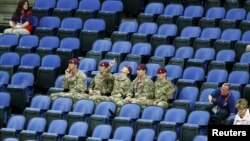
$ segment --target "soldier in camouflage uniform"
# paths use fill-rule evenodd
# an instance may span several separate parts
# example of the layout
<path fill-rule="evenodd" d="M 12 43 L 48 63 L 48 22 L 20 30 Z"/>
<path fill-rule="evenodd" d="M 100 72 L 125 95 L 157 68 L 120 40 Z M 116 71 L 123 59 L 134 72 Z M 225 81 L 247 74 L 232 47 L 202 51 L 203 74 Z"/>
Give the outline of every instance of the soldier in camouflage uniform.
<path fill-rule="evenodd" d="M 140 64 L 137 69 L 137 76 L 133 82 L 132 81 L 133 92 L 133 96 L 129 94 L 127 96 L 125 99 L 126 100 L 121 100 L 117 102 L 117 105 L 122 105 L 126 103 L 137 103 L 141 105 L 143 107 L 148 106 L 152 99 L 154 99 L 154 84 L 152 80 L 148 77 L 146 75 L 147 68 L 145 64 Z"/>
<path fill-rule="evenodd" d="M 128 95 L 132 95 L 132 87 L 130 79 L 128 77 L 132 70 L 130 66 L 127 65 L 122 68 L 120 73 L 118 77 L 118 75 L 114 75 L 115 80 L 114 81 L 114 86 L 112 91 L 111 96 L 103 96 L 99 95 L 93 96 L 94 98 L 97 102 L 104 101 L 111 101 L 116 103 L 121 100 Z M 121 108 L 119 106 L 119 104 L 117 108 Z"/>
<path fill-rule="evenodd" d="M 69 64 L 67 69 L 65 71 L 65 77 L 63 82 L 63 86 L 66 91 L 67 89 L 70 91 L 66 92 L 54 93 L 50 95 L 51 99 L 53 100 L 59 97 L 68 97 L 74 99 L 72 100 L 77 100 L 81 98 L 88 98 L 88 96 L 85 92 L 87 89 L 86 80 L 86 76 L 83 71 L 78 70 L 79 60 L 76 58 L 72 58 L 74 59 L 69 60 Z"/>
<path fill-rule="evenodd" d="M 155 98 L 153 102 L 153 104 L 164 108 L 168 108 L 170 104 L 167 102 L 171 99 L 172 99 L 175 88 L 172 82 L 166 79 L 166 74 L 167 72 L 165 68 L 163 67 L 162 67 L 158 69 L 157 74 L 157 80 L 155 82 Z"/>
<path fill-rule="evenodd" d="M 109 62 L 101 62 L 99 65 L 99 67 L 100 73 L 95 76 L 92 81 L 89 87 L 89 98 L 93 100 L 97 103 L 100 102 L 100 96 L 110 96 L 113 89 L 114 83 L 114 78 L 112 74 L 110 72 L 111 68 L 113 65 L 114 64 L 110 65 Z M 111 64 L 113 62 L 112 60 Z"/>

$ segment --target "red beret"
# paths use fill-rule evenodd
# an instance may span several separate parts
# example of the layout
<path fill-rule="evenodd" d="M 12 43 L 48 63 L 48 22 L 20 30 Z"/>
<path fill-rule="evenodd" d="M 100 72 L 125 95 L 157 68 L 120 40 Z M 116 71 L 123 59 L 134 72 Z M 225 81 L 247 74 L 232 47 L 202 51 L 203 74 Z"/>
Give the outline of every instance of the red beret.
<path fill-rule="evenodd" d="M 137 69 L 138 70 L 147 70 L 147 66 L 144 64 L 140 64 Z"/>
<path fill-rule="evenodd" d="M 132 73 L 132 68 L 128 65 L 123 66 L 126 67 L 128 69 L 129 73 Z"/>
<path fill-rule="evenodd" d="M 167 73 L 166 72 L 166 71 L 165 67 L 161 67 L 157 70 L 157 74 Z"/>
<path fill-rule="evenodd" d="M 108 66 L 109 68 L 109 62 L 103 61 L 105 62 L 101 62 L 99 65 L 99 66 L 103 66 L 107 68 Z"/>
<path fill-rule="evenodd" d="M 69 60 L 69 63 L 78 65 L 79 64 L 79 60 L 77 58 L 73 58 Z"/>

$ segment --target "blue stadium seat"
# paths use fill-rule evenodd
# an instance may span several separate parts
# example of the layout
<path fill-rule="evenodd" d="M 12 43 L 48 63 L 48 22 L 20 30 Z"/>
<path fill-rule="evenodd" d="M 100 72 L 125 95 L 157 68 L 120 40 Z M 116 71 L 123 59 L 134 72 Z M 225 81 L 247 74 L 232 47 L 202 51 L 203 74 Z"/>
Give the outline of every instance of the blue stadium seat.
<path fill-rule="evenodd" d="M 0 103 L 0 127 L 4 127 L 7 122 L 8 119 L 10 115 L 9 110 L 10 104 L 10 100 L 11 98 L 9 93 L 5 92 L 0 92 L 0 98 L 1 96 Z"/>
<path fill-rule="evenodd" d="M 176 132 L 172 131 L 165 131 L 161 132 L 157 138 L 157 141 L 176 141 L 177 137 Z"/>
<path fill-rule="evenodd" d="M 210 116 L 210 114 L 206 111 L 194 111 L 190 113 L 188 117 L 187 123 L 185 123 L 182 127 L 181 135 L 180 137 L 180 141 L 189 141 L 193 140 L 196 135 L 205 135 L 205 131 L 209 122 Z"/>
<path fill-rule="evenodd" d="M 53 93 L 62 92 L 64 91 L 63 83 L 65 76 L 66 75 L 60 75 L 56 78 L 55 83 L 55 85 L 54 86 L 49 88 L 47 94 L 50 95 Z"/>
<path fill-rule="evenodd" d="M 61 140 L 62 136 L 66 133 L 67 126 L 67 122 L 64 120 L 53 120 L 49 125 L 47 132 L 42 133 L 41 138 L 41 140 L 54 140 L 56 141 Z"/>
<path fill-rule="evenodd" d="M 22 107 L 20 108 L 25 108 L 26 104 L 30 102 L 30 97 L 32 96 L 34 87 L 34 76 L 32 73 L 22 72 L 18 72 L 14 74 L 11 79 L 11 83 L 7 86 L 7 91 L 10 93 L 11 97 L 11 106 Z"/>
<path fill-rule="evenodd" d="M 133 136 L 133 128 L 124 126 L 120 127 L 118 127 L 114 132 L 114 134 L 111 140 L 110 138 L 108 141 L 117 141 L 122 140 L 127 141 L 131 141 Z"/>
<path fill-rule="evenodd" d="M 248 85 L 249 79 L 249 72 L 243 71 L 233 71 L 229 74 L 228 79 L 228 81 L 226 82 L 231 83 L 231 89 L 234 90 L 240 90 L 238 91 L 242 92 L 243 85 L 244 87 L 247 83 Z"/>
<path fill-rule="evenodd" d="M 76 122 L 74 123 L 70 126 L 68 134 L 63 136 L 63 140 L 66 141 L 70 141 L 74 140 L 76 141 L 86 137 L 87 136 L 88 124 L 84 122 Z"/>
<path fill-rule="evenodd" d="M 208 137 L 204 135 L 198 135 L 194 137 L 193 141 L 208 141 Z"/>
<path fill-rule="evenodd" d="M 46 121 L 44 118 L 38 117 L 34 117 L 36 118 L 32 118 L 28 123 L 26 130 L 22 130 L 20 133 L 20 140 L 39 140 L 40 138 L 41 133 L 43 133 L 45 131 Z"/>
<path fill-rule="evenodd" d="M 35 96 L 31 99 L 31 101 L 30 106 L 25 108 L 24 111 L 23 115 L 25 116 L 27 122 L 31 119 L 35 117 L 45 117 L 45 115 L 46 111 L 50 108 L 51 102 L 51 100 L 49 96 L 43 95 L 37 95 Z"/>
<path fill-rule="evenodd" d="M 185 66 L 186 60 L 191 59 L 189 58 L 193 58 L 194 50 L 193 48 L 188 46 L 183 46 L 185 47 L 181 47 L 176 50 L 175 55 L 175 56 L 170 59 L 168 63 L 169 64 L 174 65 L 178 65 L 182 68 L 186 67 Z"/>
<path fill-rule="evenodd" d="M 120 111 L 119 116 L 116 116 L 113 121 L 113 128 L 114 130 L 118 128 L 119 127 L 124 126 L 128 126 L 133 128 L 134 126 L 134 122 L 140 117 L 141 107 L 137 104 L 133 103 L 130 103 L 126 104 L 122 106 Z"/>
<path fill-rule="evenodd" d="M 182 4 L 174 3 L 173 3 L 166 5 L 166 6 L 164 10 L 163 14 L 159 15 L 157 19 L 157 23 L 160 25 L 168 23 L 174 23 L 172 24 L 176 23 L 177 18 L 182 15 L 183 15 L 184 7 Z"/>
<path fill-rule="evenodd" d="M 165 66 L 165 67 L 167 71 L 167 76 L 166 76 L 168 80 L 172 81 L 175 85 L 177 81 L 177 80 L 182 77 L 182 72 L 183 72 L 182 68 L 178 65 L 169 65 L 171 64 Z"/>
<path fill-rule="evenodd" d="M 161 64 L 159 65 L 163 66 L 167 63 L 165 62 L 168 62 L 170 58 L 174 57 L 175 49 L 173 45 L 160 45 L 155 49 L 154 54 L 152 57 L 151 56 L 149 62 L 152 63 Z"/>
<path fill-rule="evenodd" d="M 94 101 L 89 99 L 84 99 L 77 101 L 73 106 L 73 110 L 68 113 L 67 122 L 68 120 L 68 125 L 70 125 L 75 122 L 78 121 L 86 121 L 86 122 L 88 121 L 90 116 L 92 115 L 94 111 L 95 105 Z"/>
<path fill-rule="evenodd" d="M 186 110 L 187 114 L 188 113 L 192 110 L 194 105 L 198 98 L 199 92 L 198 88 L 196 87 L 191 86 L 187 86 L 180 89 L 180 93 L 178 94 L 177 98 L 173 103 L 173 107 L 177 108 L 181 108 L 185 110 Z"/>
<path fill-rule="evenodd" d="M 238 29 L 225 29 L 222 33 L 220 39 L 217 39 L 215 42 L 213 47 L 215 48 L 216 52 L 219 52 L 220 50 L 227 49 L 233 49 L 234 47 L 235 42 L 241 39 L 242 34 L 240 30 Z"/>
<path fill-rule="evenodd" d="M 158 133 L 159 136 L 161 133 L 161 132 L 166 131 L 164 130 L 176 132 L 177 137 L 179 137 L 181 126 L 186 122 L 187 114 L 186 110 L 178 108 L 171 108 L 167 110 L 164 116 L 163 122 L 162 120 L 159 124 Z"/>
<path fill-rule="evenodd" d="M 73 17 L 74 15 L 75 10 L 78 8 L 78 0 L 57 0 L 57 2 L 56 6 L 53 10 L 52 15 L 55 16 L 59 17 L 62 20 L 67 17 Z"/>
<path fill-rule="evenodd" d="M 98 11 L 100 10 L 101 4 L 99 0 L 82 0 L 79 2 L 79 6 L 77 10 L 76 8 L 75 17 L 77 17 L 81 18 L 83 22 L 84 22 L 89 19 L 91 18 L 95 18 L 97 14 Z"/>
<path fill-rule="evenodd" d="M 47 111 L 45 115 L 47 123 L 47 125 L 48 125 L 56 119 L 66 119 L 66 115 L 67 115 L 69 111 L 70 113 L 73 104 L 73 100 L 70 98 L 62 97 L 58 97 L 60 98 L 55 99 L 52 104 L 51 108 Z"/>
<path fill-rule="evenodd" d="M 25 117 L 21 115 L 13 115 L 8 121 L 7 126 L 4 128 L 2 128 L 0 129 L 1 135 L 0 139 L 2 140 L 9 137 L 18 137 L 20 132 L 20 131 L 24 129 L 25 121 Z"/>
<path fill-rule="evenodd" d="M 211 104 L 208 100 L 208 95 L 209 95 L 216 89 L 214 88 L 205 88 L 201 90 L 199 100 L 195 102 L 193 110 L 207 110 L 205 109 L 211 106 Z"/>
<path fill-rule="evenodd" d="M 37 86 L 43 88 L 49 88 L 53 86 L 56 79 L 59 74 L 60 70 L 60 66 L 61 62 L 60 57 L 57 55 L 47 55 L 42 58 L 41 66 L 38 68 L 37 75 Z"/>
<path fill-rule="evenodd" d="M 20 62 L 20 57 L 17 53 L 13 52 L 5 52 L 7 53 L 2 54 L 0 58 L 0 69 L 1 71 L 5 71 L 8 72 L 10 79 L 12 76 L 16 71 L 18 66 L 19 66 Z"/>
<path fill-rule="evenodd" d="M 233 67 L 233 70 L 245 71 L 249 72 L 250 68 L 249 70 L 250 58 L 249 59 L 250 55 L 250 52 L 246 52 L 242 54 L 239 62 L 235 63 Z"/>
<path fill-rule="evenodd" d="M 147 70 L 146 75 L 153 80 L 156 80 L 157 75 L 157 71 L 161 66 L 159 64 L 150 63 L 146 64 L 147 68 Z"/>
<path fill-rule="evenodd" d="M 134 44 L 132 48 L 131 53 L 126 56 L 125 60 L 129 61 L 133 61 L 139 63 L 137 64 L 143 63 L 144 59 L 145 58 L 150 56 L 151 52 L 151 44 L 147 43 L 137 43 L 135 44 Z"/>
<path fill-rule="evenodd" d="M 17 69 L 18 72 L 29 72 L 33 74 L 35 76 L 36 76 L 37 70 L 40 65 L 41 60 L 39 55 L 38 55 L 34 53 L 26 53 L 28 54 L 24 54 L 21 58 L 21 60 L 20 64 Z"/>
<path fill-rule="evenodd" d="M 150 129 L 142 129 L 138 131 L 135 136 L 135 141 L 153 141 L 155 136 L 155 134 L 154 130 Z"/>
<path fill-rule="evenodd" d="M 42 17 L 46 16 L 51 15 L 53 9 L 55 8 L 56 4 L 56 0 L 36 0 L 32 8 L 32 14 L 36 16 L 39 20 Z"/>
<path fill-rule="evenodd" d="M 250 44 L 250 31 L 247 31 L 243 33 L 241 39 L 242 40 L 237 41 L 235 44 L 234 49 L 236 53 L 236 59 L 239 60 L 240 60 L 241 57 L 246 50 L 246 46 Z"/>
<path fill-rule="evenodd" d="M 140 24 L 144 22 L 156 22 L 158 16 L 163 13 L 164 7 L 165 6 L 161 3 L 157 2 L 150 2 L 152 3 L 148 3 L 145 8 L 144 12 L 139 14 L 138 17 L 138 21 Z"/>
<path fill-rule="evenodd" d="M 27 53 L 32 53 L 36 51 L 34 50 L 38 47 L 39 41 L 39 40 L 38 36 L 34 35 L 24 35 L 26 36 L 21 36 L 18 44 L 15 51 L 16 52 L 21 56 L 22 56 Z"/>
<path fill-rule="evenodd" d="M 220 69 L 213 69 L 209 71 L 207 75 L 206 81 L 202 84 L 201 89 L 201 90 L 205 88 L 216 88 L 220 85 L 225 82 L 227 82 L 228 76 L 228 72 L 226 70 Z"/>
<path fill-rule="evenodd" d="M 112 42 L 110 40 L 104 39 L 98 39 L 95 41 L 94 42 L 92 46 L 92 49 L 91 50 L 87 52 L 86 57 L 89 58 L 94 58 L 98 64 L 102 59 L 103 59 L 105 54 L 108 52 L 110 52 L 112 46 Z"/>
<path fill-rule="evenodd" d="M 106 25 L 104 20 L 102 19 L 89 19 L 84 22 L 83 31 L 82 29 L 81 34 L 80 32 L 79 38 L 81 42 L 81 50 L 85 52 L 90 51 L 93 44 L 96 40 L 104 37 L 105 29 Z"/>
<path fill-rule="evenodd" d="M 250 21 L 250 12 L 248 12 L 246 16 L 246 19 L 242 20 L 239 26 L 239 27 L 243 33 L 244 32 L 245 32 L 249 30 L 250 28 L 249 29 Z M 250 4 L 249 1 L 248 3 Z"/>
<path fill-rule="evenodd" d="M 198 48 L 208 47 L 212 47 L 214 43 L 215 40 L 220 38 L 221 34 L 221 29 L 216 27 L 211 27 L 209 28 L 210 27 L 203 29 L 201 33 L 200 37 L 199 37 L 194 40 L 193 46 L 195 49 L 196 50 L 200 49 Z"/>
<path fill-rule="evenodd" d="M 61 62 L 61 71 L 63 71 L 67 69 L 68 65 L 68 61 L 73 58 L 77 58 L 79 54 L 80 46 L 80 42 L 78 38 L 74 37 L 67 37 L 65 38 L 60 41 L 60 45 L 58 49 L 57 47 L 56 54 L 60 56 Z"/>
<path fill-rule="evenodd" d="M 95 127 L 90 138 L 89 136 L 85 141 L 99 141 L 106 140 L 110 138 L 112 129 L 110 125 L 106 125 L 102 124 L 103 125 L 99 125 Z"/>
<path fill-rule="evenodd" d="M 0 35 L 0 55 L 3 55 L 4 53 L 14 51 L 14 50 L 18 44 L 19 39 L 17 35 L 15 34 L 2 34 L 4 35 Z"/>
<path fill-rule="evenodd" d="M 156 50 L 154 49 L 160 45 L 167 44 L 172 44 L 172 43 L 174 39 L 177 34 L 177 26 L 174 24 L 161 24 L 163 25 L 159 26 L 157 33 L 152 36 L 150 42 L 153 48 L 153 51 Z"/>
<path fill-rule="evenodd" d="M 2 141 L 19 141 L 19 139 L 15 138 L 6 138 Z"/>
<path fill-rule="evenodd" d="M 173 44 L 176 48 L 178 48 L 184 46 L 193 46 L 193 43 L 196 38 L 200 37 L 201 29 L 200 27 L 194 26 L 186 26 L 188 27 L 184 27 L 181 31 L 181 32 L 180 36 L 175 38 Z"/>
<path fill-rule="evenodd" d="M 157 31 L 158 27 L 156 23 L 149 22 L 145 22 L 145 23 L 140 24 L 138 30 L 138 32 L 134 33 L 131 38 L 132 45 L 133 44 L 140 42 L 150 42 L 151 36 L 156 33 L 157 33 Z"/>
<path fill-rule="evenodd" d="M 123 2 L 121 1 L 104 1 L 102 4 L 101 8 L 98 13 L 97 16 L 99 18 L 103 19 L 105 21 L 106 25 L 106 33 L 110 34 L 114 31 L 117 30 L 118 25 L 120 24 L 123 10 Z"/>
<path fill-rule="evenodd" d="M 135 128 L 133 129 L 135 129 L 134 133 L 136 133 L 142 129 L 145 128 L 153 129 L 155 132 L 158 127 L 159 122 L 162 121 L 163 116 L 164 112 L 163 108 L 156 106 L 149 106 L 145 107 L 142 113 L 141 119 L 140 117 L 135 123 Z"/>
<path fill-rule="evenodd" d="M 124 60 L 126 55 L 130 53 L 132 46 L 132 44 L 128 41 L 117 41 L 116 43 L 115 41 L 112 47 L 112 50 L 105 55 L 105 59 L 115 59 L 117 64 L 121 64 L 119 63 Z"/>
<path fill-rule="evenodd" d="M 207 28 L 208 27 L 218 27 L 219 25 L 219 21 L 225 17 L 226 13 L 226 12 L 225 8 L 221 7 L 213 7 L 209 8 L 206 12 L 206 15 L 200 19 L 199 24 L 199 26 L 203 29 Z"/>
<path fill-rule="evenodd" d="M 35 36 L 36 35 L 40 38 L 41 38 L 45 36 L 52 36 L 56 35 L 56 32 L 57 30 L 60 26 L 61 22 L 59 18 L 54 16 L 46 16 L 42 17 L 39 21 L 39 23 L 34 32 Z"/>
<path fill-rule="evenodd" d="M 10 78 L 8 72 L 4 71 L 0 71 L 0 92 L 4 92 L 6 90 L 6 86 L 7 86 L 10 80 Z"/>
<path fill-rule="evenodd" d="M 137 21 L 133 20 L 123 20 L 120 24 L 118 30 L 119 31 L 115 31 L 111 34 L 111 38 L 112 42 L 121 41 L 125 40 L 126 41 L 130 41 L 131 37 L 133 33 L 137 32 L 138 28 L 138 24 Z"/>
<path fill-rule="evenodd" d="M 226 14 L 225 18 L 220 21 L 219 27 L 223 30 L 228 29 L 237 28 L 239 27 L 239 23 L 240 21 L 245 19 L 246 15 L 247 14 L 245 9 L 241 8 L 231 8 L 233 9 L 229 9 Z"/>
<path fill-rule="evenodd" d="M 131 74 L 132 76 L 136 76 L 137 72 L 137 70 L 138 64 L 136 62 L 130 61 L 124 61 L 120 63 L 118 70 L 119 72 L 125 65 L 129 65 L 130 66 L 132 70 Z"/>
<path fill-rule="evenodd" d="M 46 37 L 42 37 L 40 40 L 38 47 L 35 52 L 37 54 L 41 57 L 39 58 L 42 58 L 47 55 L 50 54 L 54 54 L 56 50 L 60 45 L 60 41 L 58 37 L 54 36 L 44 36 Z"/>
<path fill-rule="evenodd" d="M 62 20 L 61 25 L 58 30 L 57 33 L 57 38 L 58 36 L 60 40 L 61 39 L 68 37 L 78 37 L 81 29 L 83 28 L 83 23 L 81 19 L 76 17 L 67 17 Z"/>
<path fill-rule="evenodd" d="M 95 59 L 91 58 L 83 58 L 85 59 L 81 59 L 79 65 L 78 69 L 82 71 L 88 76 L 90 76 L 91 72 L 96 70 L 96 67 L 97 63 Z"/>

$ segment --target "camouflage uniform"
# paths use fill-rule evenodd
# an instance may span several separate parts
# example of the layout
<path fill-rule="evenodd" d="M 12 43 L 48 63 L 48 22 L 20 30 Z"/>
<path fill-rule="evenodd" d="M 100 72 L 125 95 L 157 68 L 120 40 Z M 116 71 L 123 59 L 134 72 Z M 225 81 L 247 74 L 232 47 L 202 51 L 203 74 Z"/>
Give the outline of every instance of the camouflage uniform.
<path fill-rule="evenodd" d="M 88 94 L 85 93 L 85 92 L 87 89 L 86 80 L 86 76 L 83 72 L 78 70 L 75 75 L 71 77 L 69 76 L 65 76 L 63 84 L 64 89 L 69 89 L 69 92 L 63 92 L 51 94 L 51 99 L 53 100 L 59 97 L 68 97 L 73 99 L 74 100 L 78 100 L 84 98 L 88 98 Z"/>
<path fill-rule="evenodd" d="M 154 98 L 154 84 L 152 80 L 148 77 L 146 76 L 141 80 L 140 81 L 139 77 L 136 77 L 134 81 L 132 82 L 133 92 L 134 93 L 133 100 L 131 103 L 137 103 L 143 107 L 148 105 L 151 104 L 152 101 L 150 100 Z M 121 100 L 116 103 L 119 105 L 124 105 L 125 103 L 129 103 L 125 100 Z M 130 96 L 130 97 L 133 95 L 129 94 L 128 93 L 127 97 Z"/>
<path fill-rule="evenodd" d="M 114 81 L 114 85 L 113 90 L 111 94 L 111 96 L 104 96 L 100 95 L 92 96 L 93 99 L 98 102 L 103 101 L 111 101 L 117 103 L 115 102 L 119 101 L 124 98 L 128 94 L 132 95 L 132 87 L 130 79 L 127 77 L 124 79 L 123 79 L 119 76 L 114 76 L 115 80 Z M 115 96 L 120 95 L 121 93 L 121 97 L 117 97 Z"/>
<path fill-rule="evenodd" d="M 158 104 L 156 105 L 164 108 L 168 108 L 169 106 L 168 100 L 173 98 L 173 93 L 175 89 L 174 85 L 168 80 L 166 79 L 162 82 L 161 83 L 158 79 L 155 83 L 155 96 L 154 103 L 156 103 Z"/>
<path fill-rule="evenodd" d="M 113 89 L 114 83 L 114 78 L 112 74 L 110 73 L 106 73 L 104 74 L 97 74 L 92 81 L 89 87 L 89 89 L 92 89 L 93 91 L 93 95 L 89 97 L 89 98 L 93 100 L 97 103 L 100 102 L 100 96 L 110 96 L 111 93 Z"/>

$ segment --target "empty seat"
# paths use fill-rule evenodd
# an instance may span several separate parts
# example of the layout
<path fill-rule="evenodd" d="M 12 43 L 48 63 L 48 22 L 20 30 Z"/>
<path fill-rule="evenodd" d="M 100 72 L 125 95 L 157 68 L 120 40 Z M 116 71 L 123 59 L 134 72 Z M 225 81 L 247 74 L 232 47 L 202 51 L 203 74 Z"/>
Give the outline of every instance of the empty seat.
<path fill-rule="evenodd" d="M 245 20 L 242 20 L 239 26 L 239 28 L 240 28 L 242 32 L 246 32 L 246 31 L 250 30 L 250 26 L 249 28 L 250 22 L 250 12 L 248 12 L 248 13 Z M 249 1 L 248 3 L 250 4 Z"/>
<path fill-rule="evenodd" d="M 8 72 L 4 71 L 0 71 L 0 92 L 4 92 L 6 90 L 6 86 L 8 85 L 10 78 Z"/>
<path fill-rule="evenodd" d="M 75 11 L 78 7 L 78 1 L 76 0 L 58 0 L 56 6 L 53 10 L 52 15 L 55 16 L 59 17 L 61 20 L 67 17 L 71 17 L 73 16 Z"/>
<path fill-rule="evenodd" d="M 241 39 L 242 40 L 237 41 L 235 44 L 234 48 L 236 55 L 236 59 L 239 60 L 240 60 L 243 54 L 243 52 L 244 54 L 246 50 L 246 46 L 250 44 L 250 31 L 247 31 L 243 33 Z"/>
<path fill-rule="evenodd" d="M 28 122 L 28 124 L 26 130 L 22 130 L 20 133 L 20 139 L 21 141 L 28 140 L 36 140 L 40 139 L 40 135 L 45 131 L 46 122 L 45 118 L 37 117 L 33 118 Z"/>
<path fill-rule="evenodd" d="M 234 64 L 233 69 L 234 70 L 246 71 L 249 72 L 250 57 L 249 59 L 250 55 L 250 52 L 247 52 L 243 53 L 240 59 L 240 62 Z"/>
<path fill-rule="evenodd" d="M 65 75 L 60 75 L 56 78 L 55 83 L 55 85 L 54 86 L 49 88 L 47 94 L 50 95 L 53 93 L 62 92 L 64 91 L 63 84 L 63 80 L 64 82 Z"/>
<path fill-rule="evenodd" d="M 228 81 L 226 82 L 231 83 L 231 89 L 233 90 L 237 90 L 241 92 L 242 91 L 242 87 L 247 84 L 248 84 L 249 80 L 249 73 L 245 71 L 232 71 L 229 75 L 228 77 Z"/>
<path fill-rule="evenodd" d="M 60 71 L 60 63 L 61 65 L 60 57 L 57 55 L 47 55 L 42 58 L 41 66 L 38 68 L 37 75 L 37 86 L 43 88 L 49 88 L 55 85 L 54 84 L 54 83 Z"/>
<path fill-rule="evenodd" d="M 81 18 L 84 23 L 87 19 L 88 19 L 97 17 L 96 16 L 99 9 L 100 11 L 101 4 L 99 0 L 82 0 L 79 2 L 79 6 L 77 10 L 76 8 L 75 16 Z"/>
<path fill-rule="evenodd" d="M 208 141 L 208 137 L 204 135 L 196 135 L 193 140 L 194 141 Z"/>
<path fill-rule="evenodd" d="M 117 128 L 114 132 L 114 134 L 111 140 L 110 138 L 108 141 L 117 141 L 119 140 L 130 141 L 132 140 L 133 132 L 133 128 L 124 126 L 122 127 Z"/>
<path fill-rule="evenodd" d="M 163 14 L 159 15 L 157 19 L 157 22 L 159 25 L 167 23 L 176 23 L 176 19 L 183 14 L 184 8 L 185 7 L 181 4 L 180 4 L 174 3 L 176 4 L 168 4 L 165 8 Z"/>
<path fill-rule="evenodd" d="M 36 35 L 28 35 L 20 37 L 19 44 L 17 46 L 15 51 L 21 56 L 27 53 L 32 53 L 36 51 L 34 50 L 38 47 L 39 39 Z"/>
<path fill-rule="evenodd" d="M 114 31 L 111 35 L 111 38 L 112 42 L 121 41 L 123 40 L 130 41 L 131 37 L 133 33 L 137 32 L 138 26 L 138 25 L 137 21 L 133 20 L 125 20 L 121 22 L 119 26 L 118 31 Z"/>
<path fill-rule="evenodd" d="M 40 56 L 34 53 L 29 53 L 27 54 L 26 54 L 21 57 L 21 61 L 20 64 L 17 69 L 18 72 L 29 72 L 33 74 L 35 76 L 36 76 L 37 70 L 40 65 Z"/>
<path fill-rule="evenodd" d="M 11 97 L 11 106 L 16 107 L 24 108 L 29 102 L 30 100 L 31 95 L 32 97 L 33 91 L 32 93 L 34 86 L 34 76 L 32 73 L 22 72 L 18 72 L 13 75 L 11 79 L 11 83 L 7 86 L 7 91 L 10 93 Z"/>
<path fill-rule="evenodd" d="M 163 13 L 164 7 L 165 6 L 161 3 L 153 2 L 150 3 L 149 2 L 145 8 L 144 12 L 139 14 L 138 17 L 138 21 L 139 23 L 148 22 L 156 22 L 158 16 Z"/>
<path fill-rule="evenodd" d="M 12 76 L 16 71 L 18 66 L 19 66 L 20 62 L 20 57 L 17 53 L 13 52 L 8 52 L 3 54 L 2 54 L 0 58 L 0 69 L 1 71 L 5 71 L 8 72 L 10 79 Z"/>
<path fill-rule="evenodd" d="M 96 70 L 97 63 L 95 59 L 91 58 L 83 58 L 85 59 L 81 59 L 79 65 L 78 69 L 82 71 L 88 76 L 92 73 L 91 72 Z"/>
<path fill-rule="evenodd" d="M 194 106 L 194 110 L 204 110 L 208 109 L 211 105 L 211 104 L 208 99 L 208 95 L 212 94 L 215 90 L 215 88 L 203 88 L 200 93 L 200 96 L 198 101 L 196 102 L 195 102 Z"/>
<path fill-rule="evenodd" d="M 91 48 L 93 44 L 96 40 L 104 37 L 104 33 L 106 25 L 104 20 L 100 19 L 89 19 L 84 22 L 83 30 L 80 33 L 79 37 L 81 44 L 81 50 L 85 52 L 89 51 Z"/>
<path fill-rule="evenodd" d="M 83 25 L 83 23 L 81 19 L 80 18 L 72 17 L 68 17 L 64 19 L 63 19 L 61 23 L 61 25 L 57 32 L 57 38 L 58 36 L 60 40 L 61 39 L 68 37 L 78 37 L 81 29 L 82 29 Z"/>
<path fill-rule="evenodd" d="M 135 136 L 135 141 L 153 141 L 155 136 L 155 134 L 154 130 L 150 129 L 142 129 L 138 131 Z"/>
<path fill-rule="evenodd" d="M 199 24 L 199 26 L 203 29 L 207 28 L 208 27 L 217 27 L 219 26 L 219 22 L 224 18 L 226 14 L 226 10 L 222 7 L 212 7 L 210 8 L 206 11 L 206 15 L 200 19 Z"/>
<path fill-rule="evenodd" d="M 132 45 L 133 44 L 140 42 L 149 42 L 151 38 L 151 36 L 157 32 L 158 27 L 156 23 L 147 22 L 140 24 L 140 25 L 138 29 L 138 32 L 134 33 L 131 38 Z"/>
<path fill-rule="evenodd" d="M 166 76 L 168 80 L 172 81 L 175 85 L 177 81 L 177 80 L 182 77 L 182 72 L 183 72 L 182 68 L 178 65 L 169 65 L 171 64 L 168 65 L 165 67 L 167 71 L 167 76 Z"/>
<path fill-rule="evenodd" d="M 36 0 L 32 8 L 32 12 L 34 16 L 35 15 L 39 20 L 42 17 L 46 16 L 51 15 L 53 8 L 55 8 L 56 4 L 56 0 L 45 0 L 47 1 L 41 0 Z"/>
<path fill-rule="evenodd" d="M 104 1 L 102 4 L 101 8 L 98 13 L 97 16 L 99 18 L 103 19 L 105 21 L 106 25 L 106 32 L 110 34 L 111 33 L 116 30 L 121 21 L 121 19 L 123 8 L 123 3 L 120 1 Z"/>
<path fill-rule="evenodd" d="M 148 43 L 135 43 L 137 44 L 133 45 L 131 52 L 131 53 L 126 56 L 125 60 L 129 61 L 133 61 L 138 63 L 138 64 L 142 63 L 145 59 L 143 58 L 149 57 L 151 53 L 151 45 Z"/>
<path fill-rule="evenodd" d="M 39 21 L 39 23 L 34 32 L 34 34 L 38 36 L 40 38 L 44 37 L 45 36 L 51 36 L 56 35 L 56 32 L 57 30 L 60 26 L 61 22 L 59 18 L 58 17 L 50 16 L 46 16 L 42 17 Z"/>
<path fill-rule="evenodd" d="M 86 137 L 87 135 L 88 124 L 84 122 L 76 122 L 74 123 L 70 126 L 69 131 L 67 135 L 63 136 L 63 140 L 66 141 L 70 141 L 74 140 L 77 141 L 82 139 Z"/>
<path fill-rule="evenodd" d="M 170 45 L 162 45 L 158 46 L 154 52 L 154 56 L 150 57 L 150 58 L 149 62 L 151 63 L 155 63 L 160 65 L 163 66 L 167 63 L 165 62 L 168 62 L 170 58 L 172 58 L 174 56 L 175 50 L 174 46 Z"/>
<path fill-rule="evenodd" d="M 176 132 L 172 131 L 165 131 L 161 132 L 157 138 L 157 141 L 176 141 L 177 137 Z"/>
<path fill-rule="evenodd" d="M 99 141 L 106 140 L 110 138 L 112 129 L 110 125 L 106 125 L 102 124 L 104 125 L 99 125 L 95 127 L 91 136 L 86 139 L 86 141 Z"/>
<path fill-rule="evenodd" d="M 2 127 L 6 124 L 10 114 L 8 110 L 9 110 L 11 97 L 10 98 L 10 94 L 6 92 L 0 92 L 0 98 L 1 96 L 0 103 L 0 128 Z"/>
<path fill-rule="evenodd" d="M 4 34 L 0 36 L 0 55 L 5 54 L 3 53 L 14 51 L 14 50 L 18 44 L 19 39 L 17 35 L 15 34 Z"/>
<path fill-rule="evenodd" d="M 46 55 L 50 54 L 54 54 L 57 48 L 59 47 L 60 43 L 59 38 L 55 36 L 44 36 L 46 37 L 42 37 L 40 40 L 38 47 L 35 52 L 37 54 L 41 57 L 39 58 L 43 58 Z"/>

